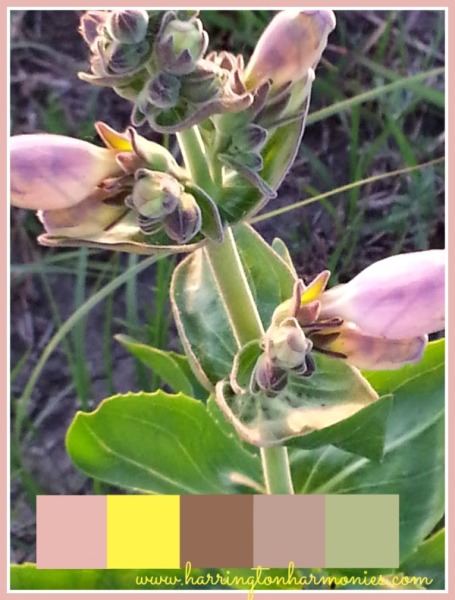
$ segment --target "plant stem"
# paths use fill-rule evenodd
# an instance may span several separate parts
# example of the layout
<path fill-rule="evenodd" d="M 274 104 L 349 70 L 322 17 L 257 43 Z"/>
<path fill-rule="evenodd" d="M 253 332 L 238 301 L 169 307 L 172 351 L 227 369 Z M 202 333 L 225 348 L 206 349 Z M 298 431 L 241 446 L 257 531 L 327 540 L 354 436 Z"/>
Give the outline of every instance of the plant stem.
<path fill-rule="evenodd" d="M 294 494 L 290 470 L 287 448 L 284 446 L 277 446 L 268 448 L 261 448 L 261 458 L 263 467 L 266 489 L 268 494 Z"/>
<path fill-rule="evenodd" d="M 216 283 L 230 319 L 234 334 L 239 348 L 252 340 L 263 338 L 264 331 L 262 323 L 243 268 L 232 231 L 228 227 L 223 243 L 219 244 L 209 242 L 205 249 Z"/>
<path fill-rule="evenodd" d="M 194 183 L 200 186 L 210 195 L 216 192 L 216 188 L 211 177 L 208 162 L 203 143 L 199 130 L 196 125 L 191 128 L 176 134 L 185 165 L 190 173 Z"/>
<path fill-rule="evenodd" d="M 218 244 L 208 241 L 204 249 L 233 330 L 239 348 L 251 341 L 262 338 L 264 331 L 262 323 L 242 265 L 233 234 L 231 229 L 227 228 L 223 242 Z M 216 200 L 217 188 L 211 177 L 206 155 L 198 128 L 194 127 L 177 134 L 185 164 L 195 183 L 204 189 Z M 269 448 L 261 448 L 261 458 L 267 494 L 293 494 L 293 489 L 286 446 Z"/>

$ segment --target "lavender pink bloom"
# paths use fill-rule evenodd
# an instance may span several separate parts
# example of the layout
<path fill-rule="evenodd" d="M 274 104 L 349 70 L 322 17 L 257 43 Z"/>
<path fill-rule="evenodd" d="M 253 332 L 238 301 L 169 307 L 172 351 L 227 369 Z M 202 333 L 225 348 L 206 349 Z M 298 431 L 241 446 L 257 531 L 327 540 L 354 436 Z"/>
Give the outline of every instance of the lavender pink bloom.
<path fill-rule="evenodd" d="M 245 71 L 245 84 L 248 89 L 254 89 L 271 79 L 274 89 L 291 82 L 305 78 L 309 70 L 315 68 L 320 59 L 327 42 L 327 37 L 335 27 L 336 22 L 334 13 L 330 10 L 301 10 L 283 10 L 275 16 L 260 38 Z"/>
<path fill-rule="evenodd" d="M 82 140 L 51 134 L 30 134 L 13 136 L 10 141 L 11 204 L 18 207 L 35 210 L 59 210 L 75 206 L 88 197 L 105 179 L 119 174 L 121 170 L 115 158 L 117 153 L 114 149 L 101 148 Z"/>
<path fill-rule="evenodd" d="M 445 263 L 446 255 L 444 250 L 430 250 L 393 256 L 377 262 L 368 267 L 348 283 L 326 291 L 322 296 L 321 317 L 328 318 L 335 316 L 354 323 L 367 335 L 395 339 L 403 339 L 417 337 L 444 329 L 445 303 Z"/>

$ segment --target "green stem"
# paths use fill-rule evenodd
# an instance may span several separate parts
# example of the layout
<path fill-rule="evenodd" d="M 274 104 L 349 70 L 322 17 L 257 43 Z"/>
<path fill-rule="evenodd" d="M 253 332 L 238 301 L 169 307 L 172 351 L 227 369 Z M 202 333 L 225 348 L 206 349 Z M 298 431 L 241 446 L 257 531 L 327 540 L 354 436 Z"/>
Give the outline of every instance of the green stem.
<path fill-rule="evenodd" d="M 243 268 L 232 231 L 228 227 L 223 243 L 217 244 L 209 242 L 205 249 L 215 280 L 230 320 L 239 348 L 252 340 L 261 339 L 264 333 L 263 326 Z"/>
<path fill-rule="evenodd" d="M 221 297 L 230 319 L 233 331 L 239 348 L 250 341 L 262 338 L 264 331 L 262 323 L 250 288 L 242 265 L 232 230 L 228 228 L 223 242 L 219 244 L 207 242 L 204 250 L 209 262 Z M 195 183 L 206 190 L 216 200 L 217 187 L 210 176 L 210 172 L 202 140 L 197 126 L 177 134 L 185 164 Z M 267 494 L 293 494 L 293 489 L 286 446 L 268 448 L 261 448 L 261 458 Z"/>
<path fill-rule="evenodd" d="M 216 188 L 211 177 L 207 158 L 200 132 L 197 126 L 191 128 L 176 134 L 185 165 L 190 173 L 194 183 L 206 190 L 209 195 L 216 193 Z"/>
<path fill-rule="evenodd" d="M 261 448 L 261 458 L 263 467 L 266 489 L 268 494 L 294 494 L 293 485 L 290 470 L 287 448 L 284 446 L 277 446 L 268 448 Z"/>

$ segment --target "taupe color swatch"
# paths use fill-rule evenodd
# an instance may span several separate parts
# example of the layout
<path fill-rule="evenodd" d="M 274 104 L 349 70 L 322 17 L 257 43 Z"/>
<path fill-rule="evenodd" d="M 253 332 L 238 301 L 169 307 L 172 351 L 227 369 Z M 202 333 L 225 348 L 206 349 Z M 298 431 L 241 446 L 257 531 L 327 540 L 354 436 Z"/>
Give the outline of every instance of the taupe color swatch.
<path fill-rule="evenodd" d="M 188 561 L 195 568 L 214 568 L 218 567 L 231 568 L 251 568 L 253 564 L 253 495 L 212 495 L 182 495 L 180 509 L 180 564 L 183 568 Z"/>
<path fill-rule="evenodd" d="M 37 496 L 37 569 L 107 569 L 107 546 L 106 523 L 107 505 L 106 496 Z"/>
<path fill-rule="evenodd" d="M 325 501 L 324 496 L 314 495 L 265 495 L 254 497 L 254 566 L 282 568 L 287 568 L 291 562 L 297 567 L 323 567 L 325 560 Z"/>

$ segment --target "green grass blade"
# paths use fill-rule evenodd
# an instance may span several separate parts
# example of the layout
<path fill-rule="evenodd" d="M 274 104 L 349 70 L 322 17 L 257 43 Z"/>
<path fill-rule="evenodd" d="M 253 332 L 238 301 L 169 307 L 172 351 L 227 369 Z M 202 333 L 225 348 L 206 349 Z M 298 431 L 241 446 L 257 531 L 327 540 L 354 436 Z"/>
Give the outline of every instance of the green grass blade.
<path fill-rule="evenodd" d="M 429 78 L 435 77 L 444 73 L 445 67 L 439 67 L 434 69 L 408 77 L 401 77 L 394 82 L 367 91 L 350 98 L 335 103 L 327 107 L 309 114 L 306 121 L 307 126 L 349 109 L 353 107 L 378 98 L 400 89 L 410 89 L 415 90 L 417 85 Z M 425 89 L 432 95 L 433 103 L 442 108 L 444 105 L 444 95 L 438 92 L 442 98 L 435 95 L 436 90 L 432 90 L 432 88 L 426 87 Z M 420 85 L 417 87 L 420 91 L 424 87 Z"/>
<path fill-rule="evenodd" d="M 257 223 L 268 219 L 308 205 L 326 198 L 348 191 L 353 188 L 361 186 L 388 178 L 410 173 L 414 171 L 426 168 L 444 162 L 445 156 L 414 166 L 396 170 L 391 172 L 373 176 L 341 186 L 337 188 L 321 194 L 317 196 L 300 201 L 263 214 L 253 218 L 250 223 Z"/>
<path fill-rule="evenodd" d="M 20 435 L 26 414 L 27 405 L 36 384 L 49 357 L 66 336 L 80 320 L 84 318 L 94 307 L 127 282 L 132 277 L 134 277 L 160 259 L 162 256 L 153 256 L 148 258 L 131 268 L 127 270 L 107 284 L 101 289 L 87 300 L 65 321 L 48 343 L 35 367 L 32 372 L 22 394 L 16 401 L 16 417 L 14 425 L 14 434 L 16 439 L 20 439 Z"/>

